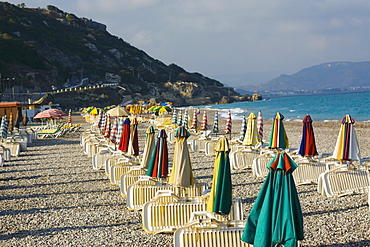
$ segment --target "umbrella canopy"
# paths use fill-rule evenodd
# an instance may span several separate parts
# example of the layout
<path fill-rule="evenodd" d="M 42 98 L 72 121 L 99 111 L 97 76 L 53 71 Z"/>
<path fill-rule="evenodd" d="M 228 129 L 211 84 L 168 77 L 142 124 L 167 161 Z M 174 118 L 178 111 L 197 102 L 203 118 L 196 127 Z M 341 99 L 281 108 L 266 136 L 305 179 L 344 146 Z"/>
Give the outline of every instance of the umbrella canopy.
<path fill-rule="evenodd" d="M 62 116 L 59 112 L 55 111 L 45 110 L 39 113 L 34 116 L 34 119 L 49 118 L 60 118 Z"/>
<path fill-rule="evenodd" d="M 68 124 L 72 124 L 72 120 L 71 111 L 70 109 L 68 113 L 68 118 L 67 122 Z"/>
<path fill-rule="evenodd" d="M 296 164 L 284 151 L 276 155 L 268 165 L 269 172 L 265 180 L 248 217 L 241 240 L 248 243 L 252 244 L 256 247 L 263 246 L 293 246 L 297 246 L 297 241 L 304 239 L 303 226 L 303 218 L 300 204 L 292 173 L 297 168 Z"/>
<path fill-rule="evenodd" d="M 102 120 L 103 118 L 103 112 L 101 111 L 100 110 L 97 118 L 96 119 L 96 123 L 95 121 L 96 126 L 100 129 L 103 122 Z"/>
<path fill-rule="evenodd" d="M 177 124 L 178 126 L 182 126 L 182 111 L 180 108 L 177 120 Z"/>
<path fill-rule="evenodd" d="M 248 117 L 247 129 L 246 132 L 245 137 L 243 141 L 243 145 L 245 145 L 254 146 L 259 144 L 258 132 L 257 127 L 256 117 L 254 113 L 252 111 Z"/>
<path fill-rule="evenodd" d="M 118 149 L 124 152 L 127 152 L 129 143 L 130 133 L 130 119 L 128 118 L 127 117 L 124 121 L 123 125 L 123 129 L 120 140 L 119 144 Z"/>
<path fill-rule="evenodd" d="M 215 111 L 214 122 L 212 131 L 213 133 L 217 133 L 219 132 L 218 123 L 218 111 Z"/>
<path fill-rule="evenodd" d="M 106 121 L 105 127 L 103 135 L 105 138 L 109 138 L 110 136 L 111 128 L 111 124 L 109 115 L 107 116 L 105 121 Z"/>
<path fill-rule="evenodd" d="M 167 137 L 166 133 L 164 129 L 161 129 L 157 137 L 157 142 L 156 146 L 149 163 L 148 170 L 146 174 L 147 175 L 151 177 L 158 178 L 166 178 L 168 175 L 168 156 Z"/>
<path fill-rule="evenodd" d="M 175 143 L 173 164 L 171 172 L 169 179 L 169 183 L 176 187 L 189 187 L 194 185 L 194 178 L 191 165 L 190 156 L 186 139 L 191 135 L 182 125 L 176 131 L 174 137 L 176 138 Z"/>
<path fill-rule="evenodd" d="M 270 135 L 269 148 L 279 148 L 284 149 L 289 147 L 289 143 L 288 138 L 285 131 L 283 123 L 284 116 L 281 113 L 277 112 L 273 120 L 272 126 L 272 130 Z"/>
<path fill-rule="evenodd" d="M 138 134 L 137 128 L 138 124 L 138 122 L 136 118 L 134 118 L 131 122 L 131 127 L 130 139 L 128 149 L 127 155 L 137 156 L 139 153 Z"/>
<path fill-rule="evenodd" d="M 216 153 L 216 157 L 214 165 L 214 171 L 211 190 L 209 199 L 207 205 L 207 211 L 216 213 L 217 214 L 229 214 L 231 209 L 232 201 L 232 187 L 230 165 L 229 154 L 230 150 L 230 146 L 227 139 L 225 137 L 221 137 L 216 145 L 215 149 Z"/>
<path fill-rule="evenodd" d="M 107 111 L 106 114 L 110 116 L 111 117 L 118 117 L 122 116 L 126 117 L 130 115 L 130 111 L 129 113 L 125 108 L 118 106 L 116 107 L 115 107 Z"/>
<path fill-rule="evenodd" d="M 194 110 L 193 115 L 192 124 L 190 129 L 193 129 L 197 130 L 198 123 L 197 116 L 198 114 L 196 110 Z"/>
<path fill-rule="evenodd" d="M 114 144 L 117 144 L 117 140 L 118 126 L 118 120 L 119 119 L 115 118 L 114 119 L 111 129 L 109 137 L 110 141 Z"/>
<path fill-rule="evenodd" d="M 345 161 L 360 160 L 360 151 L 359 146 L 357 140 L 356 134 L 354 129 L 354 125 L 355 121 L 354 120 L 350 115 L 346 115 L 341 121 L 341 126 L 339 134 L 337 140 L 334 152 L 333 153 L 333 157 L 338 160 Z"/>
<path fill-rule="evenodd" d="M 103 135 L 107 122 L 106 120 L 107 118 L 107 117 L 105 113 L 103 113 L 102 117 L 100 122 L 101 122 L 100 126 L 100 130 Z"/>
<path fill-rule="evenodd" d="M 8 130 L 10 132 L 12 132 L 14 127 L 13 116 L 12 112 L 10 112 L 9 119 L 8 123 L 9 121 Z"/>
<path fill-rule="evenodd" d="M 147 169 L 149 165 L 149 163 L 151 156 L 154 151 L 155 147 L 155 136 L 154 138 L 155 132 L 153 126 L 149 126 L 147 129 L 146 134 L 145 146 L 144 148 L 143 157 L 140 164 L 141 168 Z"/>
<path fill-rule="evenodd" d="M 173 111 L 172 119 L 171 123 L 174 124 L 178 123 L 177 122 L 177 112 L 175 108 Z"/>
<path fill-rule="evenodd" d="M 244 139 L 247 128 L 247 124 L 245 116 L 243 116 L 241 128 L 240 132 L 239 141 L 243 141 Z"/>
<path fill-rule="evenodd" d="M 188 120 L 189 118 L 187 109 L 186 111 L 185 109 L 183 122 L 182 126 L 186 128 L 188 128 Z"/>
<path fill-rule="evenodd" d="M 121 136 L 123 131 L 124 123 L 124 118 L 122 117 L 118 117 L 118 124 L 117 131 L 116 140 L 116 144 L 119 144 L 120 142 Z"/>
<path fill-rule="evenodd" d="M 232 127 L 231 114 L 229 110 L 228 113 L 228 114 L 226 122 L 225 130 L 225 134 L 231 134 L 231 125 Z"/>
<path fill-rule="evenodd" d="M 2 119 L 0 127 L 0 134 L 2 139 L 6 139 L 7 138 L 8 128 L 9 125 L 7 119 L 6 115 L 5 114 L 2 118 Z"/>
<path fill-rule="evenodd" d="M 52 109 L 48 109 L 44 111 L 52 112 L 60 116 L 64 116 L 67 115 L 67 114 L 60 110 L 55 108 L 50 108 Z"/>
<path fill-rule="evenodd" d="M 204 131 L 208 130 L 207 123 L 207 113 L 208 112 L 204 111 L 202 120 L 201 125 L 201 130 Z"/>
<path fill-rule="evenodd" d="M 263 140 L 263 123 L 262 112 L 260 111 L 258 111 L 257 122 L 257 127 L 259 138 L 259 140 L 262 144 Z"/>
<path fill-rule="evenodd" d="M 302 137 L 299 150 L 298 153 L 302 156 L 314 156 L 318 154 L 316 147 L 314 133 L 312 125 L 312 120 L 310 116 L 311 115 L 306 115 L 303 120 L 303 130 Z"/>

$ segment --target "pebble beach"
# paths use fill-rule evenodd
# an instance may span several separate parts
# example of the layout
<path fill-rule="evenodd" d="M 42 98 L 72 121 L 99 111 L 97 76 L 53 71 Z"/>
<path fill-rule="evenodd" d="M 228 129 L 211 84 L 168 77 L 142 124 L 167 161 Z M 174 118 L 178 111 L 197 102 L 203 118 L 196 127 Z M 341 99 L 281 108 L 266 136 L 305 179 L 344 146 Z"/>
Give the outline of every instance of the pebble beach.
<path fill-rule="evenodd" d="M 27 150 L 18 157 L 12 157 L 11 162 L 4 162 L 4 167 L 0 167 L 0 246 L 169 246 L 173 246 L 173 234 L 147 234 L 142 228 L 141 212 L 128 211 L 125 198 L 120 195 L 119 187 L 111 184 L 103 171 L 93 171 L 91 159 L 84 154 L 80 142 L 80 131 L 54 139 L 39 139 L 28 145 Z M 370 212 L 367 193 L 330 198 L 324 197 L 317 192 L 317 185 L 297 185 L 304 218 L 304 231 L 305 237 L 300 246 L 370 246 Z M 252 175 L 252 170 L 232 171 L 233 197 L 243 199 L 244 217 L 247 218 L 263 182 L 263 178 L 257 178 Z M 317 148 L 320 153 L 333 153 L 340 127 L 340 122 L 313 122 Z M 206 182 L 210 185 L 212 180 L 214 157 L 191 151 L 190 155 L 195 179 L 199 182 Z M 355 128 L 362 158 L 370 157 L 370 122 L 355 122 Z M 298 148 L 301 140 L 302 122 L 289 121 L 284 123 L 291 148 Z M 145 132 L 150 123 L 139 123 L 138 127 L 140 151 L 144 149 Z M 232 131 L 232 138 L 238 138 L 241 122 L 233 122 Z M 272 121 L 264 121 L 264 139 L 268 140 Z M 90 126 L 77 112 L 73 117 L 73 121 L 83 123 L 85 130 Z M 169 157 L 171 163 L 173 154 L 173 144 L 169 144 Z M 220 119 L 219 126 L 222 133 L 226 121 Z M 209 125 L 212 126 L 212 120 L 208 120 Z"/>

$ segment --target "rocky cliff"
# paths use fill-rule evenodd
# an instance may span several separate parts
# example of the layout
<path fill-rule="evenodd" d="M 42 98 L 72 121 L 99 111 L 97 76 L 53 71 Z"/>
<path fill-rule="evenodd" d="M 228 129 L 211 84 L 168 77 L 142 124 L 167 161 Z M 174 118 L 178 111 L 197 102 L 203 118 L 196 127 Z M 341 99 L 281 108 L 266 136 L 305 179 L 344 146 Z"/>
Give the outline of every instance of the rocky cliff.
<path fill-rule="evenodd" d="M 80 92 L 73 92 L 53 95 L 49 100 L 62 104 L 66 107 L 76 106 L 122 104 L 128 102 L 135 102 L 142 100 L 170 101 L 177 105 L 185 105 L 218 103 L 226 99 L 230 101 L 249 99 L 241 96 L 231 88 L 224 87 L 220 82 L 197 73 L 191 73 L 174 64 L 166 65 L 160 61 L 151 57 L 143 51 L 136 48 L 123 40 L 108 33 L 105 25 L 86 18 L 80 18 L 71 13 L 67 13 L 53 6 L 48 5 L 46 10 L 41 8 L 33 9 L 27 8 L 23 5 L 17 6 L 6 3 L 0 2 L 0 73 L 3 81 L 11 81 L 11 85 L 4 83 L 0 89 L 5 100 L 13 94 L 30 96 L 32 92 L 49 92 L 52 88 L 56 89 L 112 83 L 116 86 Z"/>

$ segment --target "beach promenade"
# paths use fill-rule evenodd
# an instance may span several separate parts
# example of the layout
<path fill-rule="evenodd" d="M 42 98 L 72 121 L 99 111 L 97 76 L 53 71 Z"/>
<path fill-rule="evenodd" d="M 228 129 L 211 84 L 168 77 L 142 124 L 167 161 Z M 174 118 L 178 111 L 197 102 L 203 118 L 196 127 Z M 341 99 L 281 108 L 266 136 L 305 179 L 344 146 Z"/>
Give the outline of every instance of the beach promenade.
<path fill-rule="evenodd" d="M 79 133 L 71 133 L 58 139 L 40 139 L 29 145 L 28 150 L 17 157 L 12 157 L 12 162 L 6 162 L 4 167 L 0 167 L 0 246 L 169 246 L 173 246 L 173 234 L 163 234 L 151 235 L 143 232 L 140 212 L 131 212 L 127 210 L 126 199 L 120 196 L 119 187 L 111 185 L 103 171 L 93 171 L 90 159 L 84 154 L 79 142 Z M 297 187 L 304 217 L 305 239 L 301 246 L 370 246 L 370 213 L 366 194 L 353 195 L 336 198 L 326 198 L 317 193 L 317 185 L 302 185 Z M 242 198 L 245 217 L 247 217 L 264 179 L 253 177 L 251 170 L 241 170 L 232 173 L 233 193 L 234 198 Z M 332 152 L 339 130 L 339 123 L 315 123 L 314 126 L 319 152 Z M 203 156 L 205 154 L 190 152 L 195 179 L 210 184 L 212 180 L 214 157 Z M 356 129 L 363 158 L 370 156 L 369 123 L 356 123 Z M 293 147 L 298 147 L 301 135 L 301 122 L 286 122 L 285 125 L 288 136 Z M 145 132 L 148 124 L 139 124 L 140 151 L 143 149 Z M 240 123 L 234 123 L 232 136 L 237 137 L 240 129 Z M 270 123 L 265 123 L 265 139 L 267 139 L 271 128 Z M 170 160 L 172 160 L 173 144 L 169 144 Z M 83 122 L 83 118 L 73 120 Z M 222 120 L 219 126 L 224 126 Z"/>

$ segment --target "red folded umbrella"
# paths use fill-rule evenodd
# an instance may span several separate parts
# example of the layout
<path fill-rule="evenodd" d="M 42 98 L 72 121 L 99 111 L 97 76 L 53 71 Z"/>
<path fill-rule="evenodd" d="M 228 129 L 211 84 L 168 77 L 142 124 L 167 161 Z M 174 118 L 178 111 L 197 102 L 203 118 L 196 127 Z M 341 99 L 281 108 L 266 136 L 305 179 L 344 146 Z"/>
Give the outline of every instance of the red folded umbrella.
<path fill-rule="evenodd" d="M 127 152 L 129 143 L 130 133 L 130 119 L 128 118 L 126 118 L 124 122 L 124 125 L 120 141 L 118 148 L 118 149 L 122 151 Z"/>

